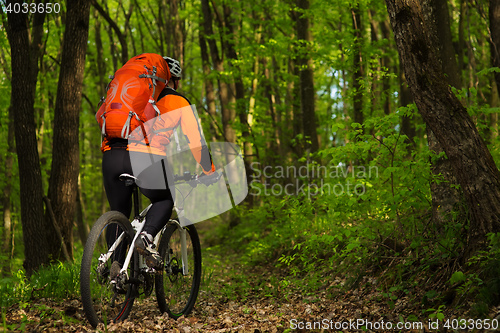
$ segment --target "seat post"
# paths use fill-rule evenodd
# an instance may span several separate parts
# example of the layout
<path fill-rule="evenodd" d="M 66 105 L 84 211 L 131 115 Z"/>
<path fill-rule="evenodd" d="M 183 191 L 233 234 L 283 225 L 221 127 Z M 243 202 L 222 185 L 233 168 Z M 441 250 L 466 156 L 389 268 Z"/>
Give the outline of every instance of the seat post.
<path fill-rule="evenodd" d="M 133 186 L 133 200 L 134 216 L 135 218 L 139 217 L 140 212 L 139 203 L 139 193 L 138 186 Z"/>

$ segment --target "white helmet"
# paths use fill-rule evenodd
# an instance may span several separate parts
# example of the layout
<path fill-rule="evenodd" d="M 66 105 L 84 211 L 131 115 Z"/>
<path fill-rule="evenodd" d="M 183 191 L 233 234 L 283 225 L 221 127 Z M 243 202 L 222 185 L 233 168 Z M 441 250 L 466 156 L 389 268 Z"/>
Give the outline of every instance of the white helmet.
<path fill-rule="evenodd" d="M 163 57 L 167 63 L 169 67 L 170 72 L 173 78 L 174 77 L 180 79 L 182 76 L 182 70 L 179 61 L 176 60 L 172 58 L 168 57 L 164 56 L 166 57 Z"/>

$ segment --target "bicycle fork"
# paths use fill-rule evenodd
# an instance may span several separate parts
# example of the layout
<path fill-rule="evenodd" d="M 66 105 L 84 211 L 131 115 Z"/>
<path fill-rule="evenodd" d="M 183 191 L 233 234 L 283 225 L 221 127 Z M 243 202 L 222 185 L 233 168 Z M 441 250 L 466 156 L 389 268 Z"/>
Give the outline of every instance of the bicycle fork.
<path fill-rule="evenodd" d="M 180 233 L 181 248 L 182 266 L 183 274 L 184 276 L 188 275 L 189 271 L 188 264 L 188 257 L 187 252 L 186 235 L 187 229 L 183 228 L 180 224 L 178 226 Z"/>
<path fill-rule="evenodd" d="M 185 276 L 189 274 L 188 256 L 187 251 L 187 235 L 186 237 L 187 229 L 183 227 L 182 227 L 180 223 L 176 220 L 169 220 L 174 223 L 179 231 L 180 235 L 181 249 L 182 271 L 182 274 Z M 155 244 L 159 244 L 159 239 L 164 232 L 166 227 L 161 231 L 163 232 L 158 233 L 157 238 L 155 238 Z M 170 265 L 172 258 L 168 257 L 168 262 L 165 264 Z M 170 256 L 170 252 L 168 255 Z"/>

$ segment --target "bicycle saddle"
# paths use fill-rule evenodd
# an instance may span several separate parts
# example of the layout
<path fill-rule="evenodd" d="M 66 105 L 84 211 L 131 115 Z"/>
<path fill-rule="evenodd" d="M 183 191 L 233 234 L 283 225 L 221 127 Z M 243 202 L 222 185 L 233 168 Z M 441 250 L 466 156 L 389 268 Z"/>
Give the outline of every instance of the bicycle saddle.
<path fill-rule="evenodd" d="M 119 176 L 120 181 L 124 181 L 126 186 L 130 186 L 137 183 L 139 179 L 129 174 L 125 173 L 124 173 Z"/>

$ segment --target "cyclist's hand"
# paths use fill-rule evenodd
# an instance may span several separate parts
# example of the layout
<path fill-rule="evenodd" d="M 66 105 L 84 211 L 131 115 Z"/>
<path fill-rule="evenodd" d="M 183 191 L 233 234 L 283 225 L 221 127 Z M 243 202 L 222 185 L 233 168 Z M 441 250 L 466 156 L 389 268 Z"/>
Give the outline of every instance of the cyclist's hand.
<path fill-rule="evenodd" d="M 207 186 L 211 185 L 215 183 L 220 179 L 221 175 L 216 171 L 209 175 L 207 175 L 203 174 L 198 177 L 200 178 L 198 178 L 200 182 L 201 183 Z"/>

